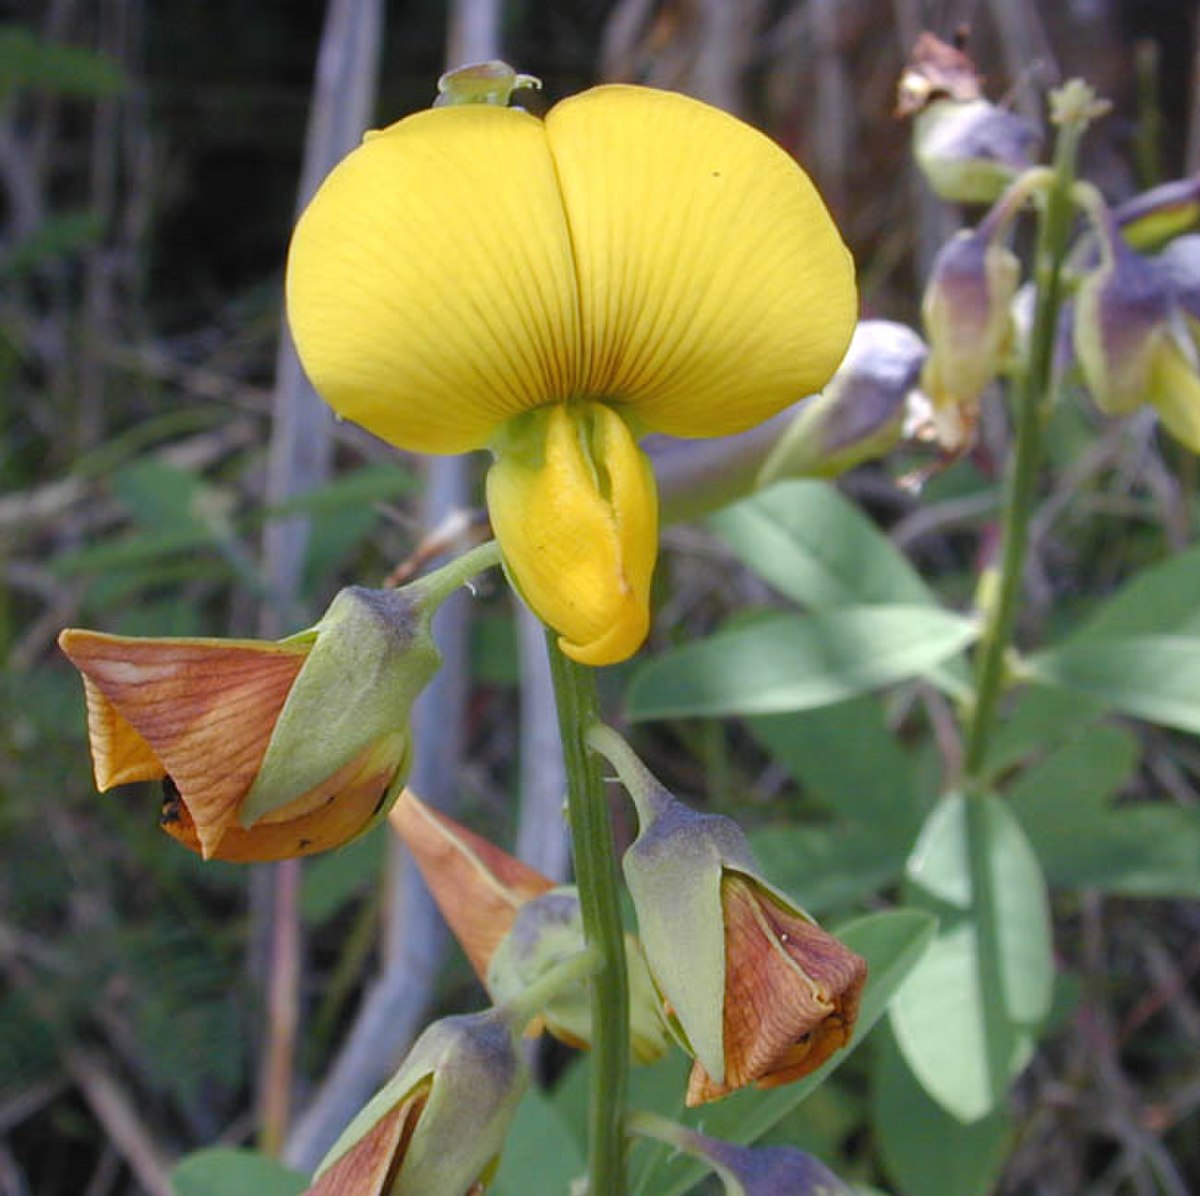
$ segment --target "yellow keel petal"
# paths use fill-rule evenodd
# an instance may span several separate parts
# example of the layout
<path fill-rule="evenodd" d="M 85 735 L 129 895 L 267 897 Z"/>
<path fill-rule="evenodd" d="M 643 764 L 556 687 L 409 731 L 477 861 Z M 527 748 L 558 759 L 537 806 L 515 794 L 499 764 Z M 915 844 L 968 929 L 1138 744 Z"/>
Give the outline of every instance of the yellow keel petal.
<path fill-rule="evenodd" d="M 537 615 L 560 634 L 560 647 L 569 657 L 589 665 L 611 664 L 630 657 L 644 641 L 649 625 L 649 592 L 657 548 L 657 495 L 650 467 L 621 416 L 601 403 L 556 404 L 518 422 L 503 439 L 487 481 L 488 508 L 514 584 Z"/>

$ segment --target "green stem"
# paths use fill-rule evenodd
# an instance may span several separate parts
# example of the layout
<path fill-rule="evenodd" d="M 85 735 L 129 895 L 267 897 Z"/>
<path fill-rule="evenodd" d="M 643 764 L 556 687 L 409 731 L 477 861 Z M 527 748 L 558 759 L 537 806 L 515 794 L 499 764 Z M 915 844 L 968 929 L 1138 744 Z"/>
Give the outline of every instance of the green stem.
<path fill-rule="evenodd" d="M 489 540 L 456 557 L 437 569 L 414 580 L 408 588 L 426 591 L 431 601 L 431 605 L 437 607 L 461 586 L 466 585 L 478 574 L 500 563 L 501 555 L 499 544 L 494 540 Z"/>
<path fill-rule="evenodd" d="M 592 948 L 587 948 L 559 962 L 520 993 L 504 1003 L 523 1026 L 534 1019 L 554 998 L 571 985 L 595 975 L 600 963 L 599 953 Z"/>
<path fill-rule="evenodd" d="M 599 963 L 591 984 L 592 1064 L 589 1116 L 588 1196 L 624 1196 L 624 1122 L 629 1051 L 628 998 L 623 931 L 618 901 L 619 879 L 600 762 L 585 743 L 588 729 L 600 721 L 593 673 L 562 655 L 553 632 L 547 636 L 568 785 L 568 809 L 577 882 L 586 941 L 599 955 Z"/>
<path fill-rule="evenodd" d="M 1028 527 L 1042 450 L 1042 435 L 1052 398 L 1054 349 L 1061 301 L 1061 270 L 1073 217 L 1072 191 L 1078 147 L 1087 119 L 1067 120 L 1061 127 L 1055 152 L 1054 179 L 1048 190 L 1038 233 L 1034 272 L 1036 300 L 1028 361 L 1014 403 L 1015 434 L 1001 517 L 1003 536 L 998 582 L 992 600 L 986 604 L 985 625 L 977 658 L 975 700 L 970 712 L 964 760 L 966 790 L 977 791 L 982 787 L 985 760 L 997 708 L 1006 678 L 1006 657 L 1012 638 L 1021 589 L 1028 539 Z"/>

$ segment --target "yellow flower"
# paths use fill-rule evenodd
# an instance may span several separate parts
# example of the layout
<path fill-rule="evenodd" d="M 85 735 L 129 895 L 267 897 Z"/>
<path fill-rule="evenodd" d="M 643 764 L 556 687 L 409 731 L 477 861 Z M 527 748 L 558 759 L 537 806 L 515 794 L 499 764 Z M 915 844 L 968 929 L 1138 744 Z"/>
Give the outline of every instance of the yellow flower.
<path fill-rule="evenodd" d="M 511 578 L 534 610 L 556 630 L 565 653 L 589 665 L 621 661 L 637 650 L 647 632 L 650 582 L 657 549 L 656 499 L 649 467 L 636 438 L 652 430 L 691 438 L 744 431 L 824 385 L 842 357 L 855 323 L 856 299 L 851 260 L 818 194 L 799 166 L 767 137 L 723 112 L 676 94 L 623 85 L 596 88 L 556 105 L 543 121 L 517 109 L 468 104 L 423 111 L 365 139 L 327 178 L 297 226 L 288 261 L 287 311 L 300 356 L 316 387 L 337 411 L 398 446 L 421 452 L 456 453 L 487 447 L 498 457 L 487 484 L 489 508 Z"/>

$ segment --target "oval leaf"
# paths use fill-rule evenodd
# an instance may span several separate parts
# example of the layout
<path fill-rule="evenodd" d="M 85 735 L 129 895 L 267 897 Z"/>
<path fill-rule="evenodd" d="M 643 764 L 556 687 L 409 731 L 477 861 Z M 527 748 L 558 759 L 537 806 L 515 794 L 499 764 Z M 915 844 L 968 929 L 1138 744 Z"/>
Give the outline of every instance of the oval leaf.
<path fill-rule="evenodd" d="M 1054 979 L 1048 898 L 1041 868 L 1015 817 L 1000 800 L 990 795 L 969 798 L 950 793 L 935 806 L 909 859 L 907 897 L 912 904 L 939 913 L 943 925 L 926 955 L 905 980 L 890 1010 L 892 1028 L 908 1065 L 930 1096 L 962 1123 L 973 1123 L 995 1109 L 1032 1053 L 1036 1029 L 1049 1011 Z"/>
<path fill-rule="evenodd" d="M 884 1163 L 900 1191 L 931 1196 L 985 1196 L 993 1190 L 1008 1153 L 1012 1137 L 1011 1118 L 1003 1107 L 971 1125 L 963 1125 L 931 1100 L 907 1066 L 891 1034 L 883 1030 L 873 1086 L 873 1118 Z"/>
<path fill-rule="evenodd" d="M 181 1161 L 170 1174 L 172 1196 L 297 1196 L 309 1186 L 307 1179 L 285 1168 L 274 1160 L 250 1150 L 226 1148 L 210 1148 L 193 1153 Z"/>
<path fill-rule="evenodd" d="M 1200 638 L 1176 635 L 1140 635 L 1109 639 L 1087 638 L 1033 657 L 1025 662 L 1025 670 L 1038 680 L 1090 696 L 1119 711 L 1154 723 L 1200 734 Z"/>
<path fill-rule="evenodd" d="M 777 614 L 725 631 L 649 662 L 636 674 L 628 696 L 631 719 L 779 713 L 828 705 L 878 687 L 920 675 L 958 652 L 978 636 L 973 620 L 930 606 L 869 606 L 807 616 Z"/>
<path fill-rule="evenodd" d="M 849 605 L 908 603 L 936 605 L 936 598 L 909 562 L 863 513 L 827 483 L 809 479 L 778 483 L 762 493 L 727 508 L 709 519 L 713 528 L 744 563 L 788 597 L 810 608 L 823 609 Z"/>

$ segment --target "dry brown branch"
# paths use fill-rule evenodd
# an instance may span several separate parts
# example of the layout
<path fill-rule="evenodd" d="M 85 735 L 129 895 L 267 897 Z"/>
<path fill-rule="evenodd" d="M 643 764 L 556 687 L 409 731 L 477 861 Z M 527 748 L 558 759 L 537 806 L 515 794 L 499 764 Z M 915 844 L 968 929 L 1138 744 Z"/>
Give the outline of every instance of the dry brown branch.
<path fill-rule="evenodd" d="M 301 973 L 299 910 L 299 860 L 288 860 L 255 874 L 251 969 L 265 975 L 268 1013 L 259 1077 L 260 1134 L 264 1149 L 274 1155 L 284 1147 L 290 1117 Z M 329 0 L 319 53 L 297 208 L 302 210 L 333 166 L 356 145 L 370 120 L 376 93 L 384 14 L 380 0 Z M 281 319 L 271 437 L 268 450 L 266 500 L 274 505 L 321 485 L 329 476 L 332 460 L 332 414 L 305 376 L 285 322 Z M 310 524 L 305 516 L 268 521 L 263 538 L 263 567 L 269 600 L 260 609 L 260 633 L 275 638 L 301 611 L 298 595 Z"/>
<path fill-rule="evenodd" d="M 115 508 L 106 504 L 91 505 L 102 492 L 102 478 L 70 477 L 0 497 L 0 535 L 15 535 L 19 532 L 54 522 L 87 502 L 89 507 L 83 518 L 83 526 L 92 527 L 111 520 L 116 514 Z M 248 418 L 235 420 L 219 428 L 189 437 L 149 454 L 148 458 L 181 470 L 199 472 L 256 443 L 260 434 L 258 422 Z"/>
<path fill-rule="evenodd" d="M 383 971 L 367 989 L 358 1015 L 305 1112 L 294 1125 L 284 1153 L 289 1164 L 311 1170 L 352 1115 L 391 1071 L 396 1059 L 413 1039 L 429 1001 L 445 938 L 444 926 L 415 866 L 396 841 L 389 850 L 389 893 L 384 914 Z M 463 756 L 468 608 L 467 595 L 460 593 L 443 605 L 433 628 L 444 660 L 438 676 L 417 702 L 412 717 L 413 740 L 420 745 L 410 783 L 425 799 L 442 808 L 452 807 L 457 797 L 458 770 Z M 460 0 L 451 7 L 450 24 L 455 38 L 447 44 L 447 66 L 499 57 L 500 6 L 498 0 Z M 429 461 L 420 515 L 422 527 L 437 528 L 452 512 L 469 506 L 469 459 L 445 456 Z"/>
<path fill-rule="evenodd" d="M 169 1176 L 169 1161 L 137 1112 L 134 1100 L 97 1054 L 77 1048 L 66 1053 L 64 1063 L 69 1073 L 80 1089 L 91 1110 L 143 1188 L 152 1196 L 171 1196 L 172 1188 Z"/>

